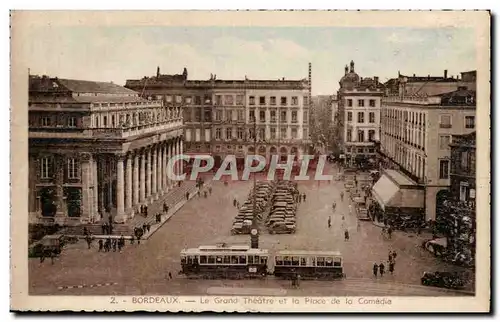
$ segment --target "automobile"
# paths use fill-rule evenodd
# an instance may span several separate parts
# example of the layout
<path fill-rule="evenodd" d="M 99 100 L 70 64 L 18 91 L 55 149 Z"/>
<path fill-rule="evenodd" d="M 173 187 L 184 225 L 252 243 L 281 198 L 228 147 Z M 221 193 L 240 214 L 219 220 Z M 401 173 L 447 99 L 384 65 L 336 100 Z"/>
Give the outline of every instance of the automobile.
<path fill-rule="evenodd" d="M 453 289 L 459 289 L 464 287 L 465 283 L 458 273 L 452 272 L 434 271 L 436 272 L 424 272 L 421 278 L 421 284 L 427 286 L 432 286 L 448 288 Z"/>
<path fill-rule="evenodd" d="M 294 224 L 287 224 L 284 222 L 275 222 L 277 223 L 273 223 L 269 228 L 269 233 L 272 234 L 288 234 L 295 233 L 296 228 Z"/>
<path fill-rule="evenodd" d="M 365 204 L 363 202 L 362 204 L 358 204 L 357 209 L 357 218 L 360 220 L 370 220 L 370 218 L 368 214 L 368 211 Z"/>
<path fill-rule="evenodd" d="M 432 253 L 436 256 L 443 256 L 447 254 L 447 249 L 448 247 L 446 238 L 436 238 L 438 239 L 433 239 L 424 241 L 422 244 L 423 248 Z"/>
<path fill-rule="evenodd" d="M 355 185 L 353 181 L 346 181 L 344 185 L 344 188 L 349 189 L 355 188 Z"/>
<path fill-rule="evenodd" d="M 42 257 L 59 256 L 62 252 L 65 245 L 69 243 L 73 243 L 74 242 L 69 240 L 70 238 L 64 235 L 59 234 L 57 235 L 50 235 L 46 236 L 41 240 L 32 245 L 28 250 L 29 257 Z"/>

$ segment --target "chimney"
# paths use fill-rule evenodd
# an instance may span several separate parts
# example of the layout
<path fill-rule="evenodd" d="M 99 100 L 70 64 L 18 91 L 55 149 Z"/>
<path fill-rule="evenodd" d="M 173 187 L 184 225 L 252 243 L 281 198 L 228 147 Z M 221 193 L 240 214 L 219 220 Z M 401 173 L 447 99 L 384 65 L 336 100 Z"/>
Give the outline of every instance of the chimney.
<path fill-rule="evenodd" d="M 376 84 L 377 83 L 379 82 L 379 77 L 378 76 L 374 76 L 374 80 Z"/>
<path fill-rule="evenodd" d="M 448 74 L 448 70 L 445 69 L 444 72 L 444 79 L 447 79 Z"/>
<path fill-rule="evenodd" d="M 160 75 L 160 68 L 161 67 L 157 66 L 157 70 L 156 77 L 159 77 Z"/>
<path fill-rule="evenodd" d="M 416 74 L 414 72 L 413 77 L 416 77 Z"/>

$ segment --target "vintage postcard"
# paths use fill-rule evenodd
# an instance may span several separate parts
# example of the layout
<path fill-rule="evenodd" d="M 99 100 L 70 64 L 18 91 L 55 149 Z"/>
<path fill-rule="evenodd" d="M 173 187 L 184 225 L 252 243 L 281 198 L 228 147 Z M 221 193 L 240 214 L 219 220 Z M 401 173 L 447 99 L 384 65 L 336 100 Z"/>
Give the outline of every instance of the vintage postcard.
<path fill-rule="evenodd" d="M 180 312 L 489 312 L 490 306 L 490 12 L 482 11 L 371 12 L 297 11 L 150 11 L 11 11 L 12 119 L 11 309 L 19 311 L 159 311 Z"/>

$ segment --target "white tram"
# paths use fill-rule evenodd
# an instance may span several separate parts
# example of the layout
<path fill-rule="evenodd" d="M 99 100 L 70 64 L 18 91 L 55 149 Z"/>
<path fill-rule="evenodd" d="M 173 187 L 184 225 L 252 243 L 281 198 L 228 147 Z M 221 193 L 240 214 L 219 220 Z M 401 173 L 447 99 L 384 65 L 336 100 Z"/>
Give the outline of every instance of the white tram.
<path fill-rule="evenodd" d="M 274 255 L 274 275 L 279 278 L 291 279 L 299 275 L 301 279 L 332 279 L 345 278 L 345 274 L 343 270 L 343 259 L 341 253 L 337 251 L 316 251 L 294 250 L 279 250 Z"/>
<path fill-rule="evenodd" d="M 218 244 L 214 246 L 202 246 L 195 248 L 185 249 L 181 251 L 181 265 L 182 269 L 180 273 L 190 278 L 220 279 L 233 278 L 237 279 L 250 278 L 264 278 L 267 274 L 268 256 L 269 258 L 268 250 L 251 248 L 247 245 L 234 245 Z"/>

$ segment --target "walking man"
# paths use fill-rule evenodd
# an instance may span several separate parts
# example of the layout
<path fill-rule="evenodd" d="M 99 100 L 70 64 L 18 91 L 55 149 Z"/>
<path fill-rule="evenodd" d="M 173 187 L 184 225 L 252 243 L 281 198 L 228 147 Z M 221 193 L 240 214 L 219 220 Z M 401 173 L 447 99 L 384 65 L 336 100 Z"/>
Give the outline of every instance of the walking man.
<path fill-rule="evenodd" d="M 304 192 L 303 197 L 304 203 L 306 200 L 306 195 Z"/>
<path fill-rule="evenodd" d="M 329 215 L 328 220 L 328 228 L 332 227 L 331 226 L 331 218 Z"/>
<path fill-rule="evenodd" d="M 186 192 L 186 200 L 189 200 L 189 192 Z"/>
<path fill-rule="evenodd" d="M 349 233 L 347 229 L 346 228 L 344 233 L 345 239 L 345 241 L 349 241 Z"/>
<path fill-rule="evenodd" d="M 104 247 L 102 239 L 99 239 L 98 244 L 98 248 L 99 246 L 98 250 L 99 252 L 103 251 L 103 245 Z"/>
<path fill-rule="evenodd" d="M 116 252 L 117 246 L 117 240 L 115 239 L 113 239 L 112 243 L 113 251 Z"/>
<path fill-rule="evenodd" d="M 91 248 L 92 238 L 90 235 L 86 235 L 85 239 L 87 243 L 88 247 L 89 250 Z"/>
<path fill-rule="evenodd" d="M 377 277 L 378 271 L 378 266 L 375 262 L 373 268 L 373 273 L 375 277 Z"/>
<path fill-rule="evenodd" d="M 172 273 L 170 272 L 168 273 L 169 279 L 172 279 Z"/>
<path fill-rule="evenodd" d="M 340 195 L 341 200 L 343 203 L 344 197 L 344 192 L 342 191 L 341 190 Z"/>
<path fill-rule="evenodd" d="M 360 222 L 358 219 L 357 224 L 357 230 L 359 233 L 360 229 Z"/>
<path fill-rule="evenodd" d="M 385 266 L 384 265 L 382 261 L 379 266 L 379 268 L 380 276 L 383 277 L 384 273 Z"/>
<path fill-rule="evenodd" d="M 394 269 L 394 263 L 395 262 L 391 261 L 389 263 L 389 271 L 391 274 L 392 275 L 393 275 Z"/>

